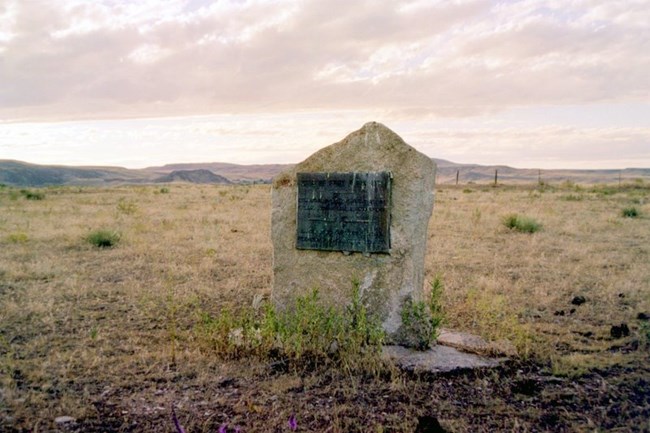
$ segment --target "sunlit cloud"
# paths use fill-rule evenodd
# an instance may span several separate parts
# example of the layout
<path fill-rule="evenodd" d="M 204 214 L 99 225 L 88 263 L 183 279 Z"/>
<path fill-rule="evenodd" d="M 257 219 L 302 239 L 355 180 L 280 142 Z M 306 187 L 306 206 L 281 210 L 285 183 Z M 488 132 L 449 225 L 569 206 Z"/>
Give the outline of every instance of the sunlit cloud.
<path fill-rule="evenodd" d="M 478 138 L 466 142 L 463 134 L 486 121 L 500 124 L 498 133 L 485 132 L 498 157 L 514 161 L 550 161 L 560 157 L 576 162 L 577 153 L 563 149 L 585 149 L 581 134 L 548 132 L 555 126 L 566 132 L 588 130 L 589 143 L 618 139 L 605 131 L 617 130 L 650 148 L 646 123 L 633 110 L 650 111 L 650 50 L 646 49 L 650 25 L 650 0 L 612 2 L 601 0 L 531 0 L 496 2 L 486 0 L 430 1 L 266 0 L 179 0 L 161 1 L 9 0 L 0 5 L 0 122 L 42 124 L 47 122 L 116 119 L 232 115 L 242 128 L 251 128 L 251 116 L 293 116 L 299 112 L 320 113 L 328 126 L 333 112 L 354 113 L 354 129 L 369 120 L 383 120 L 396 130 L 417 122 L 436 139 L 467 150 L 466 155 L 451 151 L 452 156 L 467 160 L 471 155 L 494 159 L 477 151 Z M 504 130 L 503 122 L 521 110 L 537 115 L 529 124 Z M 633 124 L 617 116 L 589 120 L 589 115 L 602 111 L 602 107 L 614 107 L 638 120 Z M 463 125 L 446 138 L 439 135 L 441 121 Z M 278 122 L 288 128 L 313 128 L 314 122 Z M 94 146 L 109 146 L 114 135 L 94 140 Z M 559 123 L 548 118 L 565 111 L 571 110 Z M 623 157 L 620 151 L 610 153 L 609 163 Z M 245 130 L 231 143 L 247 142 Z M 0 157 L 4 157 L 6 142 L 0 142 Z M 637 152 L 625 160 L 645 157 Z M 268 143 L 276 135 L 269 128 Z M 295 131 L 283 130 L 282 134 L 291 136 Z M 222 125 L 211 133 L 221 134 Z M 547 151 L 534 151 L 533 145 Z"/>

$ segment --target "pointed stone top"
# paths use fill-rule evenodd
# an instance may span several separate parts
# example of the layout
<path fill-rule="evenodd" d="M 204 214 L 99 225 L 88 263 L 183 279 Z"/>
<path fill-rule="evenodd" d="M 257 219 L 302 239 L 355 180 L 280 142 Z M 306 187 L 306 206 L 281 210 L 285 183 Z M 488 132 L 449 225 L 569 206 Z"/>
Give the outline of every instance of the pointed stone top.
<path fill-rule="evenodd" d="M 302 171 L 393 171 L 394 167 L 403 164 L 422 164 L 432 171 L 435 166 L 430 158 L 418 152 L 410 146 L 396 133 L 381 123 L 372 121 L 365 124 L 360 129 L 349 134 L 342 140 L 320 150 L 296 166 L 293 172 Z"/>
<path fill-rule="evenodd" d="M 384 128 L 386 128 L 385 125 L 375 121 L 371 121 L 366 123 L 365 123 L 362 128 L 362 129 L 376 127 L 376 126 L 380 126 Z"/>

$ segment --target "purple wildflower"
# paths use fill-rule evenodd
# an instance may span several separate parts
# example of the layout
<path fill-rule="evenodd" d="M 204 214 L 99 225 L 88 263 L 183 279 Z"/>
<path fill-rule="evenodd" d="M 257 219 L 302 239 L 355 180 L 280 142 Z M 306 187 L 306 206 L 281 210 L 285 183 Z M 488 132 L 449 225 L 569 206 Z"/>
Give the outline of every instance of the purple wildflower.
<path fill-rule="evenodd" d="M 218 433 L 227 433 L 227 423 L 226 425 L 225 423 L 221 425 L 218 430 Z"/>
<path fill-rule="evenodd" d="M 184 429 L 181 425 L 176 415 L 175 410 L 173 405 L 173 403 L 171 407 L 172 415 L 172 419 L 176 428 L 177 433 L 186 433 Z"/>
<path fill-rule="evenodd" d="M 292 414 L 289 418 L 288 422 L 289 428 L 292 431 L 296 431 L 297 429 L 297 422 L 295 414 Z"/>
<path fill-rule="evenodd" d="M 241 428 L 238 426 L 236 426 L 235 429 L 235 433 L 241 433 Z"/>

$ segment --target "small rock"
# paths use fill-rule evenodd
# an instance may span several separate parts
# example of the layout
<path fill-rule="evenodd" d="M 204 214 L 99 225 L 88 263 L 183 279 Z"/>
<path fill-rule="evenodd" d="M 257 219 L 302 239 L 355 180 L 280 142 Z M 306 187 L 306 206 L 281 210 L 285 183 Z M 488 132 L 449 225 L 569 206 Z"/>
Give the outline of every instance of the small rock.
<path fill-rule="evenodd" d="M 563 310 L 557 310 L 559 311 L 555 311 L 554 314 L 556 316 L 563 316 L 565 315 L 565 311 Z"/>
<path fill-rule="evenodd" d="M 584 304 L 586 301 L 585 297 L 583 296 L 576 296 L 572 299 L 571 304 L 579 306 L 580 305 Z"/>
<path fill-rule="evenodd" d="M 415 433 L 445 433 L 446 431 L 441 425 L 436 417 L 430 416 L 422 416 L 418 418 L 418 423 L 416 428 Z"/>
<path fill-rule="evenodd" d="M 639 314 L 638 312 L 637 318 L 638 320 L 647 321 L 650 319 L 650 315 L 649 314 L 644 312 L 640 312 Z"/>
<path fill-rule="evenodd" d="M 523 380 L 518 380 L 513 383 L 512 390 L 514 393 L 521 394 L 529 396 L 533 396 L 540 392 L 540 386 L 538 382 L 533 379 L 521 379 Z"/>
<path fill-rule="evenodd" d="M 570 314 L 574 314 L 576 311 L 576 309 L 574 308 L 572 308 L 569 313 Z"/>
<path fill-rule="evenodd" d="M 66 424 L 73 423 L 77 420 L 76 419 L 70 416 L 58 416 L 60 417 L 56 417 L 55 420 L 54 420 L 57 425 L 62 425 Z"/>
<path fill-rule="evenodd" d="M 623 293 L 619 293 L 618 296 L 620 298 L 625 298 L 625 294 Z"/>
<path fill-rule="evenodd" d="M 628 326 L 625 322 L 620 324 L 622 325 L 618 326 L 615 325 L 611 327 L 610 332 L 611 336 L 616 339 L 629 336 L 630 335 L 630 331 Z"/>

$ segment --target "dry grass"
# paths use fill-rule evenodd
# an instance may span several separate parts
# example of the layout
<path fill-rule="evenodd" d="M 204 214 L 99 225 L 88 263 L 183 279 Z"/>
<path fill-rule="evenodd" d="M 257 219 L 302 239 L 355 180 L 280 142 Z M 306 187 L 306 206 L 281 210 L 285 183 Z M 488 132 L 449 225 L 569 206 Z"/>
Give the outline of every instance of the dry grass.
<path fill-rule="evenodd" d="M 214 361 L 210 355 L 201 351 L 192 331 L 200 313 L 252 303 L 254 298 L 268 296 L 271 289 L 270 192 L 267 186 L 207 186 L 169 185 L 169 193 L 160 194 L 160 186 L 134 186 L 114 188 L 48 188 L 43 200 L 34 201 L 15 196 L 8 187 L 0 192 L 0 425 L 47 432 L 56 416 L 69 415 L 79 419 L 96 415 L 96 401 L 118 391 L 133 390 L 121 398 L 139 409 L 121 415 L 128 421 L 169 407 L 137 401 L 143 395 L 158 395 L 151 388 L 190 376 L 197 387 L 228 375 L 250 377 L 258 366 L 247 369 Z M 647 349 L 636 349 L 638 312 L 650 312 L 650 187 L 592 191 L 569 186 L 541 191 L 523 187 L 445 187 L 439 190 L 430 229 L 426 267 L 428 280 L 441 273 L 445 286 L 443 301 L 449 326 L 479 334 L 493 340 L 507 339 L 517 345 L 522 354 L 552 361 L 556 374 L 568 374 L 615 364 L 625 364 L 647 355 Z M 543 224 L 543 230 L 532 234 L 511 232 L 502 225 L 503 216 L 513 213 L 531 217 Z M 99 249 L 84 241 L 87 234 L 100 228 L 121 233 L 120 243 L 112 249 Z M 297 379 L 262 382 L 263 392 L 280 393 Z M 609 336 L 610 327 L 624 322 L 630 325 L 631 337 L 615 340 Z M 623 218 L 620 211 L 631 204 L 641 211 L 640 218 Z M 573 296 L 585 296 L 585 304 L 571 305 Z"/>
<path fill-rule="evenodd" d="M 650 308 L 650 219 L 632 220 L 621 217 L 620 210 L 631 202 L 640 202 L 645 210 L 649 209 L 650 189 L 624 189 L 610 194 L 580 191 L 581 200 L 566 200 L 567 190 L 540 191 L 536 189 L 475 187 L 471 192 L 448 188 L 439 191 L 437 205 L 431 224 L 426 276 L 431 279 L 437 273 L 443 274 L 446 284 L 445 300 L 450 325 L 497 340 L 503 338 L 512 340 L 524 354 L 534 352 L 539 356 L 556 359 L 574 358 L 577 353 L 589 361 L 584 364 L 597 365 L 620 362 L 608 349 L 622 343 L 609 339 L 610 327 L 625 322 L 637 330 L 636 315 Z M 544 229 L 533 234 L 512 232 L 502 226 L 500 218 L 511 213 L 529 216 L 543 224 Z M 570 303 L 575 296 L 585 296 L 586 302 L 580 306 Z"/>

